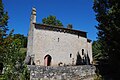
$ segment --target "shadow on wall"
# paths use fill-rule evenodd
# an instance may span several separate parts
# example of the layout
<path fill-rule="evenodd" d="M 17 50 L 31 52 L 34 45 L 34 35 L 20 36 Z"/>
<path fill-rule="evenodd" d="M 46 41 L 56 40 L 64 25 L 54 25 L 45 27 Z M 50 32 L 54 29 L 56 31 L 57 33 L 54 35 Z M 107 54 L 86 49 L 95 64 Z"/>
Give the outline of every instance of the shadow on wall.
<path fill-rule="evenodd" d="M 30 55 L 26 56 L 24 63 L 25 61 L 25 64 L 30 65 L 35 65 L 34 61 Z"/>
<path fill-rule="evenodd" d="M 88 53 L 85 57 L 86 64 L 89 65 L 90 65 L 90 59 L 88 55 Z"/>
<path fill-rule="evenodd" d="M 87 53 L 86 55 L 84 54 L 82 59 L 81 55 L 79 53 L 79 51 L 77 54 L 76 65 L 90 65 L 90 59 Z"/>
<path fill-rule="evenodd" d="M 79 51 L 77 54 L 76 65 L 81 65 L 82 63 L 82 59 L 79 53 Z"/>

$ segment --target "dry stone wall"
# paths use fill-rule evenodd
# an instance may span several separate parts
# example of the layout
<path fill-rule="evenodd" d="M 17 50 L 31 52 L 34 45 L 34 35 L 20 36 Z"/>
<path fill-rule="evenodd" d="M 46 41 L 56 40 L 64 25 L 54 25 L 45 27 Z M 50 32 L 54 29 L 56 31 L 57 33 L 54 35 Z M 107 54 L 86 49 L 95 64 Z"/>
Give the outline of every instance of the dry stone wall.
<path fill-rule="evenodd" d="M 33 80 L 93 80 L 93 76 L 95 75 L 95 67 L 91 65 L 87 65 L 75 66 L 62 66 L 56 67 L 46 66 L 48 67 L 43 66 L 39 66 L 29 65 L 28 67 L 31 72 L 30 75 L 30 79 Z"/>

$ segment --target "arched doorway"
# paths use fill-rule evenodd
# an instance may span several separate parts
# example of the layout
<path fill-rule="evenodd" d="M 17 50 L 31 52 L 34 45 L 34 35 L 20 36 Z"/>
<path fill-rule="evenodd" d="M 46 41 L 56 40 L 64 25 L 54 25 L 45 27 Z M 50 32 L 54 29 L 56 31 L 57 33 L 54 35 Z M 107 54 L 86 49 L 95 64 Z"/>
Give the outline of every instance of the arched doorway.
<path fill-rule="evenodd" d="M 50 66 L 51 64 L 51 60 L 52 58 L 49 54 L 45 56 L 44 59 L 44 65 L 46 66 Z"/>

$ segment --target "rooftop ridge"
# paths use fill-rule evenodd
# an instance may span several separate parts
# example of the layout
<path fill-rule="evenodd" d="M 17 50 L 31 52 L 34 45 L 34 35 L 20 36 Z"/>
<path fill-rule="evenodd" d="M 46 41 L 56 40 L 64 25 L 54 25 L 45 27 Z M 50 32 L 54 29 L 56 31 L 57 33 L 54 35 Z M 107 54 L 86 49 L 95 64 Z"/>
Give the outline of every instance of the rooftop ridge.
<path fill-rule="evenodd" d="M 79 30 L 73 29 L 64 28 L 63 26 L 58 26 L 45 24 L 37 23 L 32 23 L 34 24 L 44 26 L 50 27 L 53 28 L 57 28 L 69 30 L 80 32 L 87 33 L 87 32 Z M 51 27 L 51 26 L 52 26 L 53 27 Z"/>
<path fill-rule="evenodd" d="M 71 29 L 65 28 L 58 26 L 49 25 L 45 24 L 36 23 L 32 23 L 35 24 L 35 28 L 38 29 L 43 29 L 53 31 L 61 32 L 73 34 L 78 35 L 78 37 L 81 36 L 87 38 L 87 32 L 82 31 L 78 30 Z"/>

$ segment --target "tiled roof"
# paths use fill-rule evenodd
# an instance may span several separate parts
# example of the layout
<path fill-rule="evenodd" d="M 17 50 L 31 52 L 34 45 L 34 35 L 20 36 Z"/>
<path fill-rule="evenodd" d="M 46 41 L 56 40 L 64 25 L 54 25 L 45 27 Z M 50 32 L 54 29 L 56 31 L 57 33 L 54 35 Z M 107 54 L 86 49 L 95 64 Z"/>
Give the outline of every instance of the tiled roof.
<path fill-rule="evenodd" d="M 38 29 L 42 29 L 55 31 L 60 32 L 68 33 L 78 35 L 78 37 L 81 36 L 87 38 L 87 32 L 77 30 L 65 28 L 61 27 L 63 26 L 58 26 L 48 25 L 44 24 L 32 23 L 35 24 L 35 28 Z"/>

